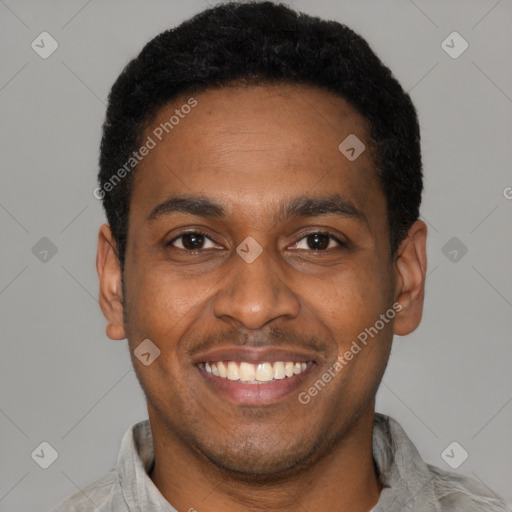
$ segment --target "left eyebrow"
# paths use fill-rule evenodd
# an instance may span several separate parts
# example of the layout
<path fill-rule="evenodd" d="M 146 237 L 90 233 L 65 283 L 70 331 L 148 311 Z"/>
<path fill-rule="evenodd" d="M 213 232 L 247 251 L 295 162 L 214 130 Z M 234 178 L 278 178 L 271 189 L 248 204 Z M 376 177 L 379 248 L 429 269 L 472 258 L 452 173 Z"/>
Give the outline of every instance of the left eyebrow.
<path fill-rule="evenodd" d="M 345 198 L 340 193 L 336 193 L 325 197 L 301 196 L 294 198 L 282 206 L 280 216 L 280 221 L 292 218 L 301 218 L 332 214 L 346 218 L 352 218 L 361 222 L 368 223 L 367 219 L 363 212 L 356 207 L 351 201 Z"/>

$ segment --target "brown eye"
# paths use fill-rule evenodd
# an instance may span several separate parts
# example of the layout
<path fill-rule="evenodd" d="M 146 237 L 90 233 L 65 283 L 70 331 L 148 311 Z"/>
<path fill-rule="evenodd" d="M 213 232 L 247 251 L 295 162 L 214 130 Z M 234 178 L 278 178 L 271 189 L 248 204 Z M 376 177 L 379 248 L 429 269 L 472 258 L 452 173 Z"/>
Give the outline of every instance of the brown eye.
<path fill-rule="evenodd" d="M 189 250 L 193 250 L 198 249 L 202 247 L 206 238 L 202 235 L 197 233 L 189 233 L 182 236 L 182 243 L 185 249 Z"/>
<path fill-rule="evenodd" d="M 307 236 L 306 238 L 308 247 L 314 250 L 322 250 L 328 248 L 330 241 L 330 236 L 320 233 L 316 233 Z"/>
<path fill-rule="evenodd" d="M 216 244 L 207 236 L 199 232 L 186 232 L 170 241 L 167 245 L 173 247 L 189 251 L 194 251 L 203 249 L 214 248 Z"/>
<path fill-rule="evenodd" d="M 294 244 L 294 248 L 304 250 L 322 251 L 327 249 L 334 248 L 337 244 L 339 248 L 340 247 L 345 247 L 345 244 L 329 233 L 315 232 L 316 233 L 311 233 L 301 238 L 298 242 Z"/>

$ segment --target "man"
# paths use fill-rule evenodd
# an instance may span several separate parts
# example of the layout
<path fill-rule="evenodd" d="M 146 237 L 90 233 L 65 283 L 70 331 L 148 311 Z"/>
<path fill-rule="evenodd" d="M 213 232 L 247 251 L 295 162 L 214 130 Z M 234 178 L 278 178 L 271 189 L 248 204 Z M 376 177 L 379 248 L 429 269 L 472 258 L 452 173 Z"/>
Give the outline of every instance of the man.
<path fill-rule="evenodd" d="M 101 146 L 99 185 L 94 194 L 103 200 L 109 224 L 100 228 L 97 260 L 101 306 L 107 320 L 107 335 L 113 339 L 128 339 L 135 371 L 146 396 L 149 420 L 133 426 L 125 435 L 116 469 L 60 505 L 57 511 L 325 511 L 504 511 L 506 504 L 476 481 L 426 465 L 397 422 L 374 411 L 376 393 L 386 367 L 394 334 L 408 335 L 421 321 L 426 270 L 426 225 L 418 219 L 422 188 L 420 137 L 415 108 L 399 84 L 360 37 L 343 25 L 299 14 L 284 6 L 265 2 L 217 6 L 154 38 L 124 70 L 111 90 Z"/>

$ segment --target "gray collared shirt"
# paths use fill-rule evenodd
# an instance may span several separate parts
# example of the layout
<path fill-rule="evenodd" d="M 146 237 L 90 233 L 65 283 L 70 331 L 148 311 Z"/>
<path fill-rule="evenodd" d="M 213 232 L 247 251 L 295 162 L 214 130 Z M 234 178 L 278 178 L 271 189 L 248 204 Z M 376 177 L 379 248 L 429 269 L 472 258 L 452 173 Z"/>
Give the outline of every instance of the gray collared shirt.
<path fill-rule="evenodd" d="M 486 487 L 475 480 L 426 464 L 411 441 L 397 422 L 389 417 L 376 412 L 373 431 L 373 454 L 380 480 L 384 486 L 377 504 L 370 512 L 396 512 L 409 511 L 432 512 L 511 512 L 512 508 Z M 177 512 L 163 496 L 147 475 L 154 462 L 153 443 L 149 421 L 145 420 L 134 425 L 124 434 L 116 467 L 100 479 L 90 484 L 57 507 L 56 512 Z M 200 504 L 191 503 L 191 510 L 202 510 Z"/>

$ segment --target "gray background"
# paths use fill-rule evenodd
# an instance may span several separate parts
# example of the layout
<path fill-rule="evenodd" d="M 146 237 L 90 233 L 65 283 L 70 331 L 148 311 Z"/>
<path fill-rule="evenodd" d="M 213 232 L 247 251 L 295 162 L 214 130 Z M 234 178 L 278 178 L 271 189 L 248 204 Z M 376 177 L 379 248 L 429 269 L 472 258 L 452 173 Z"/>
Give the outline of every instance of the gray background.
<path fill-rule="evenodd" d="M 208 6 L 206 1 L 28 1 L 0 0 L 2 69 L 0 84 L 2 169 L 0 203 L 2 265 L 0 273 L 0 304 L 2 314 L 1 400 L 0 407 L 1 451 L 0 511 L 50 511 L 60 500 L 102 475 L 115 464 L 122 435 L 130 425 L 146 417 L 145 402 L 130 363 L 126 342 L 109 341 L 104 334 L 104 321 L 98 305 L 95 260 L 97 229 L 104 219 L 99 201 L 93 197 L 100 132 L 108 91 L 120 70 L 152 36 Z M 424 319 L 418 331 L 406 338 L 396 338 L 391 360 L 378 396 L 378 410 L 398 419 L 427 461 L 449 470 L 440 453 L 454 440 L 468 450 L 469 458 L 456 470 L 480 480 L 511 501 L 512 448 L 510 438 L 512 421 L 511 348 L 512 287 L 510 222 L 512 211 L 511 188 L 512 76 L 510 65 L 512 6 L 510 0 L 452 1 L 299 1 L 287 2 L 300 10 L 344 22 L 364 36 L 411 94 L 419 112 L 422 129 L 426 189 L 422 213 L 430 228 L 428 244 L 429 268 Z M 43 441 L 50 442 L 60 456 L 47 470 L 39 468 L 30 454 Z M 31 42 L 45 30 L 59 42 L 58 50 L 44 61 L 31 47 Z M 466 52 L 453 60 L 440 44 L 454 30 L 470 43 Z M 54 255 L 38 252 L 32 248 L 43 236 L 51 240 L 59 251 Z M 454 236 L 458 246 L 442 248 Z M 461 243 L 469 251 L 461 258 Z"/>

